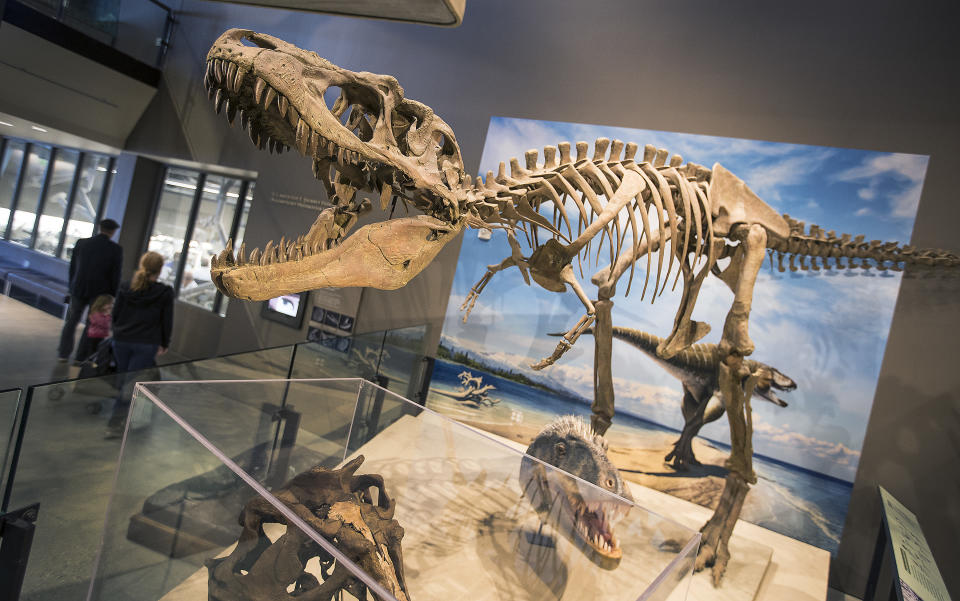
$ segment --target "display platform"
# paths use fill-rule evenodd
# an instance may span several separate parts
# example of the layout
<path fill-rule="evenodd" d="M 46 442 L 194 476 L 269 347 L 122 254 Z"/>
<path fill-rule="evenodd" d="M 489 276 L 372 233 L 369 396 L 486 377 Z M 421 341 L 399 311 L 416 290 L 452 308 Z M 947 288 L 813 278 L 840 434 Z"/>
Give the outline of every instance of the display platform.
<path fill-rule="evenodd" d="M 133 403 L 152 406 L 150 423 L 126 434 L 90 599 L 171 600 L 232 599 L 313 598 L 403 599 L 686 599 L 700 533 L 536 460 L 510 446 L 360 380 L 147 383 L 139 386 Z M 219 546 L 231 528 L 240 542 L 232 547 Z M 591 546 L 579 533 L 593 533 Z"/>
<path fill-rule="evenodd" d="M 756 601 L 779 601 L 786 599 L 801 601 L 823 601 L 827 598 L 830 559 L 829 552 L 754 524 L 739 520 L 730 541 L 731 561 L 721 587 L 713 587 L 709 571 L 694 573 L 687 597 L 688 601 L 731 601 L 735 599 L 752 599 Z M 632 482 L 628 482 L 633 498 L 639 505 L 694 529 L 703 525 L 712 515 L 711 509 Z M 488 434 L 504 443 L 521 451 L 525 446 L 507 438 Z"/>

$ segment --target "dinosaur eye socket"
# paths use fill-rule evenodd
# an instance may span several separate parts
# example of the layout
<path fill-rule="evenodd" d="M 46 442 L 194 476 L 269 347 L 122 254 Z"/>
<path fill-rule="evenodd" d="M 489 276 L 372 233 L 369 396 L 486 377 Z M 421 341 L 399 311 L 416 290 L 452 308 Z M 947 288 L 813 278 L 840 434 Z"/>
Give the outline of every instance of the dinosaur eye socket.
<path fill-rule="evenodd" d="M 566 453 L 566 446 L 565 444 L 561 442 L 556 444 L 555 450 L 558 457 L 564 457 Z"/>
<path fill-rule="evenodd" d="M 606 481 L 606 483 L 609 488 L 613 488 L 615 484 L 615 482 L 613 478 L 608 478 Z"/>

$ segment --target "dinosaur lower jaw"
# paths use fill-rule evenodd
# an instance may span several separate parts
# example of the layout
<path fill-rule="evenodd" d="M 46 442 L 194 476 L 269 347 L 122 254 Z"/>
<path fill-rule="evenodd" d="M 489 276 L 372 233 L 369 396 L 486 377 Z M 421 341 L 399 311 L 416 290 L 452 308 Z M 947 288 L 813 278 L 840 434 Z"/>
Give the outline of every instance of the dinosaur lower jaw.
<path fill-rule="evenodd" d="M 575 530 L 578 536 L 595 552 L 606 559 L 619 561 L 622 557 L 622 550 L 613 532 L 612 519 L 612 513 L 616 510 L 605 507 L 603 503 L 588 504 L 578 500 L 573 500 L 570 505 L 574 507 L 575 521 Z"/>
<path fill-rule="evenodd" d="M 314 244 L 312 254 L 304 254 L 303 249 L 308 246 L 299 240 L 286 246 L 273 247 L 269 243 L 262 255 L 256 250 L 248 260 L 243 249 L 235 255 L 230 247 L 213 258 L 211 264 L 211 279 L 222 293 L 229 297 L 257 301 L 314 289 L 334 287 L 368 287 L 390 290 L 402 287 L 427 266 L 440 251 L 461 230 L 431 217 L 399 218 L 362 227 L 345 239 L 324 250 L 318 248 L 332 243 Z"/>

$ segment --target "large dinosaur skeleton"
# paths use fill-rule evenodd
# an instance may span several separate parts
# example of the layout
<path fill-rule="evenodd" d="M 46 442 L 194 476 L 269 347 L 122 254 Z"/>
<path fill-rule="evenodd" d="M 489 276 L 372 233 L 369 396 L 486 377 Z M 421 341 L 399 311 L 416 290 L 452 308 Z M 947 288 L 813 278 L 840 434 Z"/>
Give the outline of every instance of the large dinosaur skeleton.
<path fill-rule="evenodd" d="M 646 264 L 642 296 L 662 294 L 675 267 L 684 287 L 672 331 L 656 349 L 666 359 L 695 343 L 710 327 L 691 318 L 702 280 L 713 272 L 733 290 L 734 300 L 723 325 L 717 379 L 731 429 L 730 471 L 719 505 L 704 530 L 697 569 L 712 565 L 715 583 L 720 581 L 728 559 L 727 542 L 754 474 L 752 467 L 750 399 L 759 376 L 750 372 L 744 360 L 753 350 L 747 326 L 756 276 L 768 250 L 794 268 L 852 268 L 902 269 L 904 264 L 960 266 L 960 257 L 941 251 L 922 251 L 894 243 L 868 242 L 805 226 L 777 213 L 719 163 L 708 169 L 648 145 L 641 151 L 636 144 L 597 139 L 592 157 L 585 142 L 559 144 L 526 154 L 523 166 L 517 159 L 476 181 L 466 173 L 453 130 L 426 105 L 405 98 L 395 77 L 346 70 L 272 36 L 236 29 L 225 32 L 208 52 L 205 82 L 217 110 L 248 129 L 253 144 L 277 153 L 293 148 L 312 159 L 314 175 L 322 182 L 334 206 L 322 212 L 308 232 L 292 241 L 269 242 L 262 250 L 228 247 L 211 261 L 211 277 L 219 290 L 230 297 L 257 300 L 323 287 L 367 286 L 391 290 L 409 283 L 464 227 L 505 228 L 510 247 L 510 257 L 491 267 L 464 304 L 468 311 L 490 276 L 511 265 L 549 291 L 564 292 L 569 286 L 585 307 L 585 314 L 564 336 L 554 353 L 536 366 L 541 368 L 557 360 L 589 327 L 594 331 L 596 373 L 592 425 L 598 434 L 606 432 L 613 414 L 611 302 L 621 277 L 629 271 L 628 293 L 638 263 Z M 381 207 L 411 206 L 424 214 L 367 225 L 346 236 L 370 205 L 357 191 L 379 195 Z M 596 301 L 586 294 L 580 282 L 583 259 L 600 253 L 605 242 L 609 264 L 590 278 L 597 287 Z M 325 100 L 339 90 L 330 107 Z M 717 261 L 731 259 L 722 270 Z"/>

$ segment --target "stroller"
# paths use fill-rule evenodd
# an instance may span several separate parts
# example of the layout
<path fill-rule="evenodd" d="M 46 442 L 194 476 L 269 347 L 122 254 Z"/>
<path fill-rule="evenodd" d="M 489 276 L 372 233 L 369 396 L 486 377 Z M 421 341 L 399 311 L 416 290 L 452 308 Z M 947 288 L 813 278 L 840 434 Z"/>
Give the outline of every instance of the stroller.
<path fill-rule="evenodd" d="M 48 399 L 56 401 L 61 399 L 69 390 L 74 394 L 80 394 L 98 397 L 98 400 L 87 402 L 86 407 L 90 413 L 95 414 L 101 411 L 101 399 L 114 397 L 117 393 L 114 379 L 105 377 L 117 373 L 117 368 L 112 345 L 112 338 L 106 338 L 98 346 L 95 352 L 81 363 L 77 380 L 53 386 L 48 392 Z"/>
<path fill-rule="evenodd" d="M 82 379 L 87 378 L 110 375 L 117 373 L 117 366 L 113 351 L 112 338 L 105 338 L 98 346 L 95 352 L 81 363 L 78 378 Z"/>

